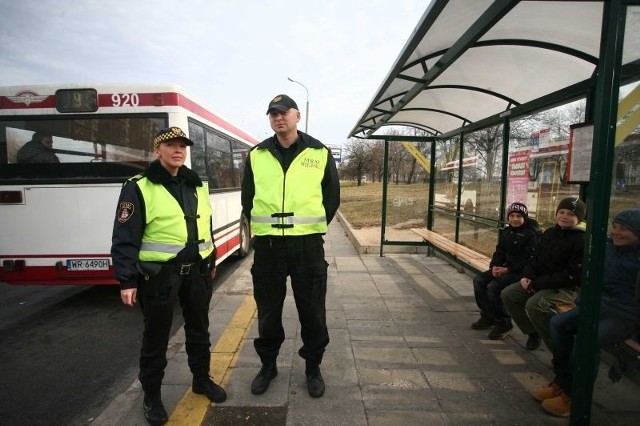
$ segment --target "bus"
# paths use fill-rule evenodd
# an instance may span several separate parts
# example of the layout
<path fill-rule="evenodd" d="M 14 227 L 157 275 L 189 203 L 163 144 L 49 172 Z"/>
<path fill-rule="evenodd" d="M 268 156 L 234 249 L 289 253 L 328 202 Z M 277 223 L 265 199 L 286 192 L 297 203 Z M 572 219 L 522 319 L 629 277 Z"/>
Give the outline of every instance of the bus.
<path fill-rule="evenodd" d="M 242 215 L 240 196 L 241 177 L 249 149 L 259 143 L 255 138 L 208 109 L 177 85 L 73 85 L 0 86 L 0 282 L 19 285 L 91 285 L 116 284 L 110 252 L 111 236 L 118 198 L 124 180 L 143 171 L 154 159 L 153 138 L 161 128 L 176 126 L 182 128 L 194 144 L 189 150 L 185 164 L 199 174 L 209 190 L 213 214 L 214 241 L 217 247 L 217 264 L 234 254 L 241 257 L 249 253 L 251 235 L 247 218 Z M 32 162 L 29 156 L 17 154 L 26 143 L 41 140 L 43 134 L 52 145 L 55 162 Z"/>

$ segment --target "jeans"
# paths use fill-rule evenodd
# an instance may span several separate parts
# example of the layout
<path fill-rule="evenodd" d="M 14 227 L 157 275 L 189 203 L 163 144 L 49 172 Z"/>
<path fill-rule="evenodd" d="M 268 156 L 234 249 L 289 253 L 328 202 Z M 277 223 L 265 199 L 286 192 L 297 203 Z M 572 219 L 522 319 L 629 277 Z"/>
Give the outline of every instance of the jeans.
<path fill-rule="evenodd" d="M 520 274 L 507 274 L 497 278 L 491 275 L 491 271 L 489 270 L 475 276 L 473 280 L 474 294 L 476 303 L 481 312 L 481 316 L 487 319 L 506 324 L 511 325 L 511 317 L 505 308 L 500 296 L 502 290 L 509 285 L 520 279 Z"/>
<path fill-rule="evenodd" d="M 501 297 L 506 308 L 513 320 L 524 334 L 538 333 L 550 350 L 552 346 L 549 335 L 549 322 L 552 317 L 557 315 L 556 306 L 562 304 L 572 303 L 578 294 L 574 291 L 566 289 L 548 289 L 536 291 L 535 293 L 530 293 L 523 289 L 518 281 L 505 288 L 501 293 Z"/>
<path fill-rule="evenodd" d="M 575 356 L 574 343 L 578 328 L 579 305 L 574 309 L 557 315 L 550 320 L 550 335 L 553 352 L 553 358 L 552 362 L 555 375 L 554 382 L 563 389 L 566 394 L 571 395 L 572 379 L 572 364 Z M 618 343 L 633 335 L 635 331 L 635 321 L 617 315 L 616 310 L 610 308 L 603 304 L 601 308 L 600 317 L 598 325 L 597 350 L 613 346 Z M 598 361 L 594 365 L 597 373 Z M 595 373 L 593 376 L 595 381 Z"/>

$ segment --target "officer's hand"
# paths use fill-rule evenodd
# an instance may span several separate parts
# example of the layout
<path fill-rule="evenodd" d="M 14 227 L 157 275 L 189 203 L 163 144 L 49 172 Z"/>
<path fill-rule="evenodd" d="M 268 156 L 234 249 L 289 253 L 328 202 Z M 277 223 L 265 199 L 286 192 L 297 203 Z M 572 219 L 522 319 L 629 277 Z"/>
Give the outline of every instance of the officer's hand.
<path fill-rule="evenodd" d="M 215 266 L 214 268 L 210 270 L 210 273 L 211 279 L 214 279 L 216 274 L 216 269 L 217 269 Z"/>
<path fill-rule="evenodd" d="M 136 302 L 137 289 L 136 288 L 133 288 L 129 289 L 121 290 L 121 299 L 124 304 L 130 306 L 134 306 Z"/>

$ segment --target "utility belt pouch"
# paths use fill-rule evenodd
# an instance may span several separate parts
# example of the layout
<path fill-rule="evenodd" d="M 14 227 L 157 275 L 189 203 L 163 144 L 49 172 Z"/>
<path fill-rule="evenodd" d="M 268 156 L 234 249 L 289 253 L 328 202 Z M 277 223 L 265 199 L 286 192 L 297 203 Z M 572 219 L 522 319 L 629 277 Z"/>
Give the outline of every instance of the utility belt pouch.
<path fill-rule="evenodd" d="M 213 253 L 206 258 L 201 261 L 200 264 L 200 273 L 202 274 L 206 274 L 210 272 L 211 270 L 215 268 L 216 250 L 215 248 L 213 252 Z"/>
<path fill-rule="evenodd" d="M 153 277 L 157 275 L 161 272 L 162 266 L 161 264 L 153 262 L 137 261 L 137 268 L 138 270 L 148 281 L 149 277 Z"/>

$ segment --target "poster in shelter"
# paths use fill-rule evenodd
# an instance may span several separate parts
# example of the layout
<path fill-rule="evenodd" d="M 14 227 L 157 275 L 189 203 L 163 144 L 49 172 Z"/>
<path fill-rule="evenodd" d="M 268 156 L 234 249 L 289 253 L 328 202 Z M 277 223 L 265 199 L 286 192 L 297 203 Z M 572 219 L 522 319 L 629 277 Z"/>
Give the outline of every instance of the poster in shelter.
<path fill-rule="evenodd" d="M 527 198 L 529 175 L 529 150 L 525 150 L 523 151 L 517 151 L 510 153 L 509 160 L 507 178 L 507 204 L 518 202 L 527 203 Z"/>

